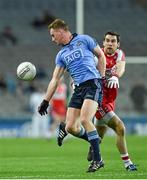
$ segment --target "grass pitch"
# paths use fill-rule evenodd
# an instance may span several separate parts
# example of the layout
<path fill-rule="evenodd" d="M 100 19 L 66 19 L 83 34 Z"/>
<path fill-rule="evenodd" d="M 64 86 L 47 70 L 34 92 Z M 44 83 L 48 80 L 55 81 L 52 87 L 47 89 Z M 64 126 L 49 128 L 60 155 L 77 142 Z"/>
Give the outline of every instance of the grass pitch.
<path fill-rule="evenodd" d="M 42 139 L 0 139 L 0 178 L 3 179 L 47 179 L 45 178 L 52 179 L 143 179 L 147 178 L 147 158 L 146 154 L 147 150 L 147 137 L 127 136 L 127 140 L 129 152 L 131 158 L 134 163 L 138 165 L 138 171 L 134 172 L 127 172 L 124 167 L 119 154 L 115 146 L 115 137 L 105 137 L 101 145 L 101 150 L 103 158 L 105 162 L 105 167 L 94 173 L 86 173 L 87 168 L 89 164 L 86 159 L 87 154 L 88 150 L 88 143 L 82 140 L 75 138 L 70 138 L 65 141 L 63 147 L 58 147 L 55 139 L 50 140 Z"/>

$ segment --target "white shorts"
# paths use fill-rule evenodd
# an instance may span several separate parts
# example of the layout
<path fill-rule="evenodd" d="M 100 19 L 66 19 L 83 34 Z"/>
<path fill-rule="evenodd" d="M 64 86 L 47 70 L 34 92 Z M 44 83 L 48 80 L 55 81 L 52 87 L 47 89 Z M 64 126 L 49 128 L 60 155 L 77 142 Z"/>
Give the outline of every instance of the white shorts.
<path fill-rule="evenodd" d="M 97 126 L 98 125 L 99 126 L 103 126 L 107 125 L 109 121 L 113 118 L 114 115 L 115 117 L 115 112 L 113 111 L 108 112 L 107 115 L 106 113 L 104 117 L 98 120 L 95 118 L 94 124 Z"/>

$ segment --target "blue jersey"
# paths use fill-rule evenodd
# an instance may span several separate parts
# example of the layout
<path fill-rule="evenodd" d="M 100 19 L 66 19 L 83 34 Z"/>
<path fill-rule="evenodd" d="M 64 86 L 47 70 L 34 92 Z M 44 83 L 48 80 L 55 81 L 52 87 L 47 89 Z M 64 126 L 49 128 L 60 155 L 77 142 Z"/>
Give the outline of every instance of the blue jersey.
<path fill-rule="evenodd" d="M 96 68 L 93 51 L 94 48 L 98 45 L 94 39 L 87 35 L 80 35 L 74 34 L 73 38 L 67 45 L 63 46 L 61 50 L 58 53 L 56 57 L 56 65 L 62 67 L 64 67 L 70 74 L 73 80 L 75 85 L 76 85 L 91 79 L 101 78 L 99 71 Z"/>

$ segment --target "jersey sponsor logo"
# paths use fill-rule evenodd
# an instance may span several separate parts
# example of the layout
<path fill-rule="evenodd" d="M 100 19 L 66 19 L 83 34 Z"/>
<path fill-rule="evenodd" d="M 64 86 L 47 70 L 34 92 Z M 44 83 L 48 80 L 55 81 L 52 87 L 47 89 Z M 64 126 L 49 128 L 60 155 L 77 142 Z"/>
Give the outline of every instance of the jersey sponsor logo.
<path fill-rule="evenodd" d="M 71 61 L 79 59 L 83 57 L 83 54 L 81 49 L 76 49 L 78 50 L 73 51 L 64 57 L 65 61 L 68 63 L 72 62 Z"/>

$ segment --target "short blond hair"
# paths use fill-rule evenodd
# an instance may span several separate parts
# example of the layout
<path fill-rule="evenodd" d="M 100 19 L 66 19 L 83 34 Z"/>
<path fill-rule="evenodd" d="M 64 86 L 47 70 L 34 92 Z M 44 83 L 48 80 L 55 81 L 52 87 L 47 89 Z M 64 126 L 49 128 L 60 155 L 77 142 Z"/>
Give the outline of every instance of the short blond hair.
<path fill-rule="evenodd" d="M 50 25 L 49 23 L 48 29 L 52 29 L 50 28 L 55 29 L 64 29 L 66 31 L 70 30 L 69 29 L 68 25 L 66 24 L 64 20 L 60 19 L 55 19 Z"/>

